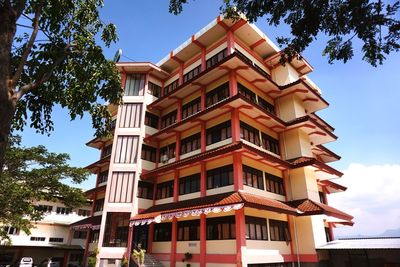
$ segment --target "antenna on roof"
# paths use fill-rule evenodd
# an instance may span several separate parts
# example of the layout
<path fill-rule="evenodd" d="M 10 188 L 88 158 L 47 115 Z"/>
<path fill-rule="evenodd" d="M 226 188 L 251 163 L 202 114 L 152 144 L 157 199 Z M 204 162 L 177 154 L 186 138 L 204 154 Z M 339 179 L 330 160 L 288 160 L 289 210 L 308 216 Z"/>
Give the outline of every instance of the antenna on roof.
<path fill-rule="evenodd" d="M 120 58 L 122 54 L 122 50 L 120 47 L 115 54 L 113 60 L 115 63 L 119 62 Z"/>

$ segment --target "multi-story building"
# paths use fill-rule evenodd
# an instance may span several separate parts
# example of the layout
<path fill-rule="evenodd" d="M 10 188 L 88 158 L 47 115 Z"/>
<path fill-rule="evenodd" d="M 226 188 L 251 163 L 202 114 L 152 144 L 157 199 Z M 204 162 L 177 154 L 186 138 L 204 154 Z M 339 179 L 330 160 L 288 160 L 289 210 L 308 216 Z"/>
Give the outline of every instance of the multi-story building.
<path fill-rule="evenodd" d="M 329 106 L 319 89 L 306 75 L 313 69 L 305 59 L 297 58 L 284 65 L 279 63 L 281 52 L 260 30 L 243 19 L 235 21 L 218 16 L 217 18 L 156 64 L 145 62 L 121 62 L 117 64 L 120 71 L 124 92 L 123 105 L 110 107 L 115 119 L 113 139 L 96 138 L 87 144 L 101 150 L 101 159 L 87 167 L 97 175 L 96 187 L 89 192 L 94 201 L 93 210 L 95 216 L 74 227 L 91 230 L 87 245 L 88 250 L 98 247 L 98 265 L 103 266 L 118 266 L 124 255 L 129 257 L 132 251 L 139 243 L 165 266 L 253 266 L 288 266 L 292 261 L 313 267 L 319 261 L 315 248 L 333 238 L 332 227 L 336 224 L 350 224 L 353 217 L 327 205 L 327 194 L 346 190 L 329 179 L 340 177 L 342 173 L 326 164 L 341 158 L 323 145 L 336 140 L 332 127 L 315 113 Z"/>
<path fill-rule="evenodd" d="M 45 200 L 34 203 L 36 208 L 44 211 L 44 216 L 42 220 L 35 222 L 30 234 L 29 235 L 22 231 L 16 228 L 7 226 L 1 226 L 6 228 L 10 241 L 4 240 L 0 247 L 0 266 L 17 263 L 23 257 L 33 257 L 34 263 L 38 264 L 47 259 L 50 258 L 59 263 L 60 266 L 80 266 L 83 259 L 84 247 L 86 236 L 70 236 L 70 224 L 81 220 L 89 216 L 91 211 L 89 205 L 74 209 L 67 208 L 61 201 L 43 201 Z"/>

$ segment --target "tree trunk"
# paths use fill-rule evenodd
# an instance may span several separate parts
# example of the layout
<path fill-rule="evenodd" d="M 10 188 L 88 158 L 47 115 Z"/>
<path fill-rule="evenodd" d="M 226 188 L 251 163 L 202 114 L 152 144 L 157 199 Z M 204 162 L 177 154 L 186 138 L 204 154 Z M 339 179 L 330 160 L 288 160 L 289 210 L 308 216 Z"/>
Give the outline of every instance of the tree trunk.
<path fill-rule="evenodd" d="M 16 30 L 16 14 L 10 5 L 9 1 L 6 1 L 0 8 L 0 175 L 3 169 L 5 152 L 7 145 L 8 137 L 10 133 L 11 125 L 15 111 L 16 103 L 16 99 L 13 99 L 13 94 L 14 90 L 11 88 L 9 83 L 11 67 L 10 65 L 11 61 L 11 48 Z"/>

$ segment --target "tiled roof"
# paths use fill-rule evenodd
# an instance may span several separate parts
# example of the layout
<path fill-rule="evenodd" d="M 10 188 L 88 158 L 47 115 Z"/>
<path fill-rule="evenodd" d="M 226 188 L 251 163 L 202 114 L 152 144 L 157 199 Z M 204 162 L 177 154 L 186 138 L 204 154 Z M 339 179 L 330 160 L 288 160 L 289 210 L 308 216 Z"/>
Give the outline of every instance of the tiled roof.
<path fill-rule="evenodd" d="M 312 215 L 323 214 L 345 220 L 351 221 L 353 218 L 352 216 L 346 213 L 325 204 L 313 201 L 309 199 L 304 199 L 300 200 L 297 200 L 288 202 L 287 204 L 288 204 L 294 208 L 298 209 L 299 211 L 303 212 L 302 216 Z"/>
<path fill-rule="evenodd" d="M 70 227 L 85 225 L 91 225 L 95 226 L 96 225 L 100 225 L 101 223 L 102 216 L 100 215 L 96 216 L 94 216 L 88 217 L 86 218 L 71 224 L 70 223 Z"/>

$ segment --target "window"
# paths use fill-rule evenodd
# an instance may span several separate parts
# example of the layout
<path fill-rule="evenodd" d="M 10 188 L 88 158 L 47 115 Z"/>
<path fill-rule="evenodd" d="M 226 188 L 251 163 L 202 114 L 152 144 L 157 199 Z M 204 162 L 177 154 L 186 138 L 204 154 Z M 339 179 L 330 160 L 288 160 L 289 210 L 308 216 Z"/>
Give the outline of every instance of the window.
<path fill-rule="evenodd" d="M 189 80 L 190 80 L 198 75 L 201 71 L 201 65 L 200 65 L 196 67 L 190 71 L 185 74 L 184 74 L 183 78 L 183 82 L 185 82 Z"/>
<path fill-rule="evenodd" d="M 319 195 L 320 203 L 327 204 L 325 200 L 324 193 L 323 192 L 319 192 Z"/>
<path fill-rule="evenodd" d="M 184 154 L 200 149 L 201 144 L 200 137 L 200 133 L 199 133 L 188 137 L 181 140 L 181 154 Z"/>
<path fill-rule="evenodd" d="M 177 240 L 180 241 L 187 241 L 200 240 L 200 220 L 191 220 L 189 221 L 180 221 L 177 223 L 178 233 Z"/>
<path fill-rule="evenodd" d="M 228 217 L 208 218 L 206 220 L 206 230 L 207 240 L 214 240 L 235 239 L 236 237 L 235 220 L 235 216 L 226 216 Z"/>
<path fill-rule="evenodd" d="M 78 215 L 81 216 L 89 216 L 91 215 L 91 211 L 89 210 L 82 209 L 78 209 Z"/>
<path fill-rule="evenodd" d="M 87 231 L 81 231 L 77 230 L 79 231 L 74 231 L 73 238 L 76 239 L 86 239 L 87 235 Z"/>
<path fill-rule="evenodd" d="M 58 214 L 63 214 L 68 215 L 71 211 L 71 209 L 70 208 L 62 207 L 57 207 L 56 212 Z"/>
<path fill-rule="evenodd" d="M 229 82 L 223 84 L 216 88 L 210 91 L 206 94 L 206 107 L 208 107 L 217 103 L 229 97 Z"/>
<path fill-rule="evenodd" d="M 182 106 L 182 117 L 183 119 L 188 117 L 200 111 L 201 107 L 201 98 L 199 97 Z"/>
<path fill-rule="evenodd" d="M 112 144 L 106 146 L 102 149 L 101 158 L 104 158 L 110 156 L 112 151 Z"/>
<path fill-rule="evenodd" d="M 133 75 L 128 75 L 127 78 L 125 86 L 125 96 L 143 96 L 144 92 L 145 80 L 145 75 L 143 74 L 131 74 Z"/>
<path fill-rule="evenodd" d="M 254 103 L 256 103 L 256 94 L 241 84 L 239 83 L 237 84 L 238 86 L 238 92 Z"/>
<path fill-rule="evenodd" d="M 263 172 L 254 168 L 244 165 L 243 166 L 243 179 L 244 185 L 250 186 L 256 188 L 264 190 L 263 173 Z"/>
<path fill-rule="evenodd" d="M 271 220 L 270 218 L 269 223 L 270 233 L 271 241 L 289 241 L 291 240 L 290 235 L 288 224 L 289 223 L 285 221 Z"/>
<path fill-rule="evenodd" d="M 99 173 L 98 182 L 100 184 L 106 182 L 107 182 L 108 178 L 108 170 L 104 170 L 106 171 L 103 171 Z"/>
<path fill-rule="evenodd" d="M 231 165 L 228 165 L 221 167 L 207 171 L 207 189 L 211 189 L 225 186 L 232 185 L 233 183 L 233 166 Z"/>
<path fill-rule="evenodd" d="M 103 241 L 103 247 L 127 247 L 129 226 L 130 213 L 126 212 L 127 213 L 119 212 L 108 212 L 106 218 L 105 228 L 104 232 Z"/>
<path fill-rule="evenodd" d="M 37 205 L 35 208 L 36 210 L 41 211 L 45 213 L 49 213 L 52 212 L 53 208 L 53 206 L 47 205 Z"/>
<path fill-rule="evenodd" d="M 139 136 L 126 136 L 121 135 L 117 136 L 115 153 L 114 158 L 114 163 L 120 163 L 133 164 L 137 162 L 138 146 L 139 140 Z"/>
<path fill-rule="evenodd" d="M 275 114 L 275 110 L 274 106 L 262 98 L 260 97 L 258 97 L 258 102 L 259 106 L 260 106 L 269 112 L 273 114 Z"/>
<path fill-rule="evenodd" d="M 229 138 L 231 138 L 231 122 L 230 120 L 210 128 L 206 130 L 207 141 L 207 145 L 213 144 Z"/>
<path fill-rule="evenodd" d="M 151 82 L 148 82 L 148 93 L 158 98 L 161 96 L 161 87 Z"/>
<path fill-rule="evenodd" d="M 141 159 L 153 162 L 156 162 L 156 153 L 157 149 L 153 147 L 143 144 L 142 147 L 141 155 Z"/>
<path fill-rule="evenodd" d="M 115 171 L 111 175 L 109 184 L 110 184 L 109 196 L 108 203 L 132 203 L 134 198 L 133 191 L 135 180 L 135 172 L 119 172 Z"/>
<path fill-rule="evenodd" d="M 9 235 L 18 235 L 19 233 L 19 229 L 18 229 L 14 227 L 7 226 L 3 228 L 5 232 Z"/>
<path fill-rule="evenodd" d="M 255 128 L 243 122 L 240 122 L 240 132 L 241 138 L 254 144 L 258 146 L 260 146 L 260 140 L 259 131 Z"/>
<path fill-rule="evenodd" d="M 90 243 L 98 243 L 99 239 L 99 230 L 95 230 L 91 233 L 93 234 L 90 236 Z"/>
<path fill-rule="evenodd" d="M 154 236 L 153 241 L 171 241 L 172 223 L 160 223 L 154 225 Z"/>
<path fill-rule="evenodd" d="M 161 129 L 165 128 L 175 123 L 176 123 L 177 115 L 177 111 L 175 110 L 171 112 L 163 116 L 162 115 L 161 122 Z"/>
<path fill-rule="evenodd" d="M 227 48 L 224 49 L 213 56 L 206 61 L 206 67 L 207 69 L 213 66 L 224 59 L 227 55 Z"/>
<path fill-rule="evenodd" d="M 104 202 L 104 197 L 103 199 L 99 199 L 95 200 L 95 212 L 101 211 L 103 210 Z"/>
<path fill-rule="evenodd" d="M 64 239 L 63 238 L 55 237 L 50 237 L 49 240 L 50 243 L 62 243 Z"/>
<path fill-rule="evenodd" d="M 173 144 L 170 144 L 161 148 L 160 149 L 160 161 L 163 162 L 163 159 L 166 157 L 167 160 L 172 158 L 176 158 L 175 157 L 176 144 L 175 143 L 171 143 Z"/>
<path fill-rule="evenodd" d="M 266 190 L 268 191 L 276 194 L 285 195 L 285 193 L 283 179 L 277 176 L 267 173 L 265 173 L 266 181 Z"/>
<path fill-rule="evenodd" d="M 151 183 L 146 182 L 142 181 L 139 181 L 138 184 L 138 191 L 137 196 L 138 198 L 149 199 L 153 199 L 153 191 L 154 185 Z"/>
<path fill-rule="evenodd" d="M 120 113 L 119 127 L 122 128 L 140 128 L 141 124 L 142 106 L 142 104 L 138 103 L 126 103 L 121 106 Z"/>
<path fill-rule="evenodd" d="M 264 133 L 262 133 L 262 147 L 265 149 L 278 155 L 280 155 L 279 145 L 279 141 L 276 139 Z"/>
<path fill-rule="evenodd" d="M 164 95 L 165 95 L 171 92 L 176 89 L 179 85 L 179 79 L 176 79 L 176 80 L 172 82 L 164 88 Z"/>
<path fill-rule="evenodd" d="M 332 241 L 332 239 L 330 231 L 328 227 L 325 227 L 326 242 L 327 241 L 328 242 Z"/>
<path fill-rule="evenodd" d="M 30 241 L 38 241 L 42 242 L 45 241 L 46 238 L 44 237 L 37 237 L 31 236 L 30 239 Z"/>
<path fill-rule="evenodd" d="M 201 191 L 200 190 L 200 174 L 195 174 L 189 176 L 183 177 L 179 179 L 179 194 L 182 195 L 192 193 Z"/>
<path fill-rule="evenodd" d="M 158 184 L 157 185 L 157 199 L 161 199 L 166 198 L 173 197 L 173 189 L 174 181 L 172 180 L 170 181 L 165 182 Z"/>
<path fill-rule="evenodd" d="M 265 218 L 261 218 L 249 216 L 245 216 L 246 232 L 246 239 L 255 240 L 268 240 L 267 227 L 267 221 Z"/>
<path fill-rule="evenodd" d="M 156 129 L 158 129 L 158 124 L 159 118 L 158 116 L 153 114 L 149 112 L 146 112 L 145 115 L 145 120 L 144 124 L 148 126 L 152 127 Z"/>

